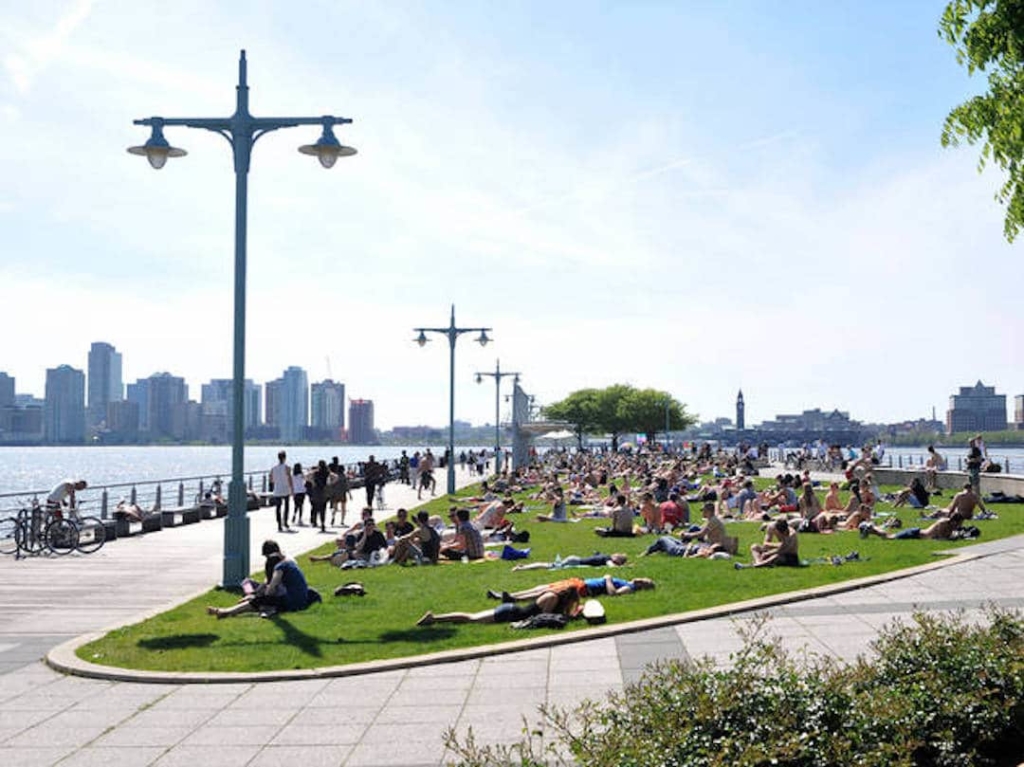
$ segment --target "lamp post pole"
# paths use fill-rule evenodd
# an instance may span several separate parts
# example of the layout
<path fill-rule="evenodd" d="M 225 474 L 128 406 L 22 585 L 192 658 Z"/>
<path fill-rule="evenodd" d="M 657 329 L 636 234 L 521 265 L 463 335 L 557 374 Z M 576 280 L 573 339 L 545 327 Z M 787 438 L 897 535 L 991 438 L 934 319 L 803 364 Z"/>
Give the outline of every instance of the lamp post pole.
<path fill-rule="evenodd" d="M 455 348 L 457 338 L 464 333 L 479 332 L 478 342 L 484 347 L 490 340 L 486 333 L 492 328 L 457 328 L 455 321 L 455 308 L 452 304 L 450 324 L 448 328 L 440 328 L 418 327 L 413 330 L 419 334 L 415 340 L 421 348 L 428 342 L 427 333 L 434 333 L 443 335 L 448 338 L 450 350 L 449 432 L 447 470 L 447 493 L 451 496 L 455 491 L 454 428 Z"/>
<path fill-rule="evenodd" d="M 258 118 L 251 115 L 248 106 L 247 67 L 245 50 L 240 52 L 235 113 L 228 118 L 168 118 L 156 117 L 134 120 L 134 124 L 151 127 L 151 135 L 146 144 L 129 148 L 130 153 L 146 157 L 154 169 L 162 168 L 168 158 L 183 157 L 187 152 L 169 144 L 163 134 L 163 126 L 178 126 L 208 130 L 222 135 L 232 147 L 236 180 L 235 189 L 234 342 L 232 396 L 232 477 L 229 487 L 229 514 L 225 521 L 223 586 L 238 586 L 249 573 L 249 524 L 247 516 L 247 493 L 244 481 L 244 399 L 246 283 L 247 181 L 253 145 L 262 136 L 270 131 L 304 125 L 322 125 L 322 135 L 316 143 L 299 147 L 299 152 L 317 157 L 324 168 L 331 168 L 338 158 L 355 154 L 356 150 L 340 144 L 333 133 L 333 126 L 351 123 L 352 119 L 330 116 L 306 117 Z"/>
<path fill-rule="evenodd" d="M 500 398 L 501 378 L 506 377 L 513 376 L 518 380 L 520 373 L 516 372 L 502 372 L 500 368 L 500 360 L 496 360 L 496 366 L 494 372 L 476 372 L 476 383 L 482 383 L 484 377 L 492 377 L 495 381 L 496 388 L 495 409 L 495 474 L 500 474 L 501 470 L 500 414 Z"/>

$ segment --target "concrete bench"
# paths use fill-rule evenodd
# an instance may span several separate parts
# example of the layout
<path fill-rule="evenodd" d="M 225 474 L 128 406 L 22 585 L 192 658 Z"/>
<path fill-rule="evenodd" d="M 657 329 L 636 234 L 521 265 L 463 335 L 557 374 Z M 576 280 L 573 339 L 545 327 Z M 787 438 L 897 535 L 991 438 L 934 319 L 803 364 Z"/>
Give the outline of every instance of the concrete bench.
<path fill-rule="evenodd" d="M 161 509 L 160 514 L 163 527 L 175 527 L 190 523 L 186 517 L 189 511 L 198 511 L 193 507 L 181 506 L 183 507 L 173 507 Z M 198 522 L 199 518 L 198 513 L 195 513 L 193 521 Z"/>
<path fill-rule="evenodd" d="M 144 531 L 142 522 L 131 519 L 126 516 L 120 516 L 115 519 L 115 526 L 116 538 L 124 538 L 136 535 L 141 535 Z"/>

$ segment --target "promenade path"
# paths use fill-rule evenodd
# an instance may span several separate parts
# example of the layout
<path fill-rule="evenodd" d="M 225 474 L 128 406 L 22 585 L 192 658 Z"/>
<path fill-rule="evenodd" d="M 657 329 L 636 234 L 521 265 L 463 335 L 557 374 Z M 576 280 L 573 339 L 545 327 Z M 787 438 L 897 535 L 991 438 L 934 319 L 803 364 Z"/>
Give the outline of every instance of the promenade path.
<path fill-rule="evenodd" d="M 445 764 L 441 733 L 450 724 L 462 733 L 470 726 L 481 743 L 516 740 L 523 715 L 536 722 L 536 707 L 542 703 L 572 704 L 635 680 L 648 662 L 661 658 L 690 658 L 708 655 L 724 663 L 740 645 L 735 619 L 719 618 L 510 654 L 352 677 L 281 682 L 213 684 L 158 684 L 88 679 L 61 675 L 39 661 L 44 652 L 68 638 L 126 622 L 207 589 L 221 574 L 222 523 L 208 522 L 112 545 L 93 556 L 0 562 L 6 587 L 0 593 L 0 761 L 6 765 L 161 765 L 410 765 Z M 788 647 L 849 658 L 866 650 L 882 625 L 919 609 L 963 609 L 973 618 L 987 602 L 1014 609 L 1024 606 L 1024 535 L 970 547 L 973 557 L 908 577 L 855 590 L 769 608 L 771 629 Z M 324 537 L 308 529 L 278 537 L 271 509 L 252 513 L 253 562 L 261 561 L 254 548 L 269 534 L 281 539 L 288 551 L 297 553 L 318 545 Z M 415 494 L 395 485 L 387 485 L 389 508 L 414 503 Z M 460 486 L 471 480 L 460 473 Z"/>

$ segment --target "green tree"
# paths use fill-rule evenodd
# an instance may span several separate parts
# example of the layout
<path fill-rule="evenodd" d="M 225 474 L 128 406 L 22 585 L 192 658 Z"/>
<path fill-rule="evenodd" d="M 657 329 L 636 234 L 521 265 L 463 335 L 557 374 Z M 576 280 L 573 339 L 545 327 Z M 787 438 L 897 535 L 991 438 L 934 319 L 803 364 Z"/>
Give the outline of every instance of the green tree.
<path fill-rule="evenodd" d="M 942 146 L 956 146 L 963 140 L 972 145 L 982 142 L 979 172 L 991 160 L 1006 172 L 1007 176 L 995 198 L 1005 206 L 1004 235 L 1011 243 L 1024 225 L 1024 0 L 952 0 L 945 8 L 940 21 L 939 36 L 955 48 L 958 62 L 972 75 L 978 72 L 987 72 L 988 90 L 955 107 L 946 118 L 941 138 Z"/>
<path fill-rule="evenodd" d="M 584 433 L 596 431 L 600 426 L 597 416 L 598 408 L 598 390 L 590 388 L 575 391 L 562 400 L 546 406 L 543 411 L 544 417 L 550 420 L 563 421 L 570 425 L 577 439 L 578 445 L 582 450 Z"/>
<path fill-rule="evenodd" d="M 645 389 L 632 391 L 624 402 L 629 421 L 636 432 L 645 434 L 650 442 L 656 441 L 658 433 L 666 429 L 666 421 L 669 430 L 676 431 L 685 430 L 696 423 L 696 418 L 685 411 L 685 405 L 676 401 L 669 393 L 652 389 Z"/>

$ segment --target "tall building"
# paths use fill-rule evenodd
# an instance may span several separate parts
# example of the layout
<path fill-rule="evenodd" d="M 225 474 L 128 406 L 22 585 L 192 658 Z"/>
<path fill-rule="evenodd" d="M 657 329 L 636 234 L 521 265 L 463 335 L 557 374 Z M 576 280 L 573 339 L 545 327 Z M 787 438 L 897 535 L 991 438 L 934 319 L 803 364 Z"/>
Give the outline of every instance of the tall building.
<path fill-rule="evenodd" d="M 112 441 L 132 443 L 138 440 L 140 428 L 140 407 L 137 401 L 127 399 L 121 401 L 108 403 L 107 412 L 107 436 L 112 437 Z"/>
<path fill-rule="evenodd" d="M 141 432 L 147 432 L 149 428 L 149 383 L 148 379 L 140 379 L 135 382 L 127 385 L 126 401 L 135 404 L 137 412 L 136 419 L 136 429 Z"/>
<path fill-rule="evenodd" d="M 62 365 L 56 368 L 47 369 L 45 388 L 44 427 L 45 440 L 52 444 L 82 444 L 85 438 L 85 373 L 67 365 Z"/>
<path fill-rule="evenodd" d="M 286 442 L 294 442 L 302 440 L 305 435 L 305 428 L 309 422 L 309 387 L 307 373 L 300 367 L 292 366 L 286 369 L 279 380 L 278 399 L 276 409 L 277 424 L 279 431 L 279 438 Z"/>
<path fill-rule="evenodd" d="M 325 433 L 338 437 L 345 426 L 345 385 L 329 379 L 311 385 L 311 426 Z"/>
<path fill-rule="evenodd" d="M 282 383 L 281 379 L 277 379 L 266 382 L 264 386 L 264 424 L 269 427 L 279 427 L 279 404 L 281 397 L 281 391 Z"/>
<path fill-rule="evenodd" d="M 960 387 L 959 393 L 950 396 L 946 420 L 947 433 L 994 431 L 1001 431 L 1007 429 L 1007 419 L 1006 396 L 995 393 L 994 387 L 986 386 L 980 380 L 972 387 Z"/>
<path fill-rule="evenodd" d="M 1018 430 L 1024 430 L 1024 395 L 1016 395 L 1014 398 L 1014 428 Z"/>
<path fill-rule="evenodd" d="M 0 372 L 0 408 L 11 406 L 12 408 L 15 404 L 15 378 L 3 372 Z"/>
<path fill-rule="evenodd" d="M 148 428 L 150 440 L 157 440 L 165 438 L 177 439 L 174 418 L 174 411 L 176 406 L 188 400 L 188 390 L 184 379 L 164 372 L 152 375 L 148 379 Z"/>
<path fill-rule="evenodd" d="M 745 405 L 742 390 L 739 390 L 736 402 L 736 430 L 745 430 Z"/>
<path fill-rule="evenodd" d="M 122 355 L 110 344 L 103 342 L 93 342 L 88 355 L 88 379 L 87 416 L 89 425 L 95 428 L 105 423 L 107 414 L 107 403 L 120 401 L 124 398 L 122 376 Z"/>
<path fill-rule="evenodd" d="M 349 442 L 353 444 L 365 445 L 376 444 L 376 435 L 374 427 L 374 415 L 373 404 L 372 400 L 352 399 L 349 406 Z"/>
<path fill-rule="evenodd" d="M 234 413 L 233 404 L 233 379 L 213 379 L 207 384 L 202 384 L 201 392 L 202 415 L 206 417 L 225 418 L 227 431 L 231 434 Z M 259 426 L 261 421 L 261 412 L 262 396 L 261 387 L 250 379 L 245 379 L 243 383 L 244 389 L 243 397 L 244 429 L 248 430 Z"/>

